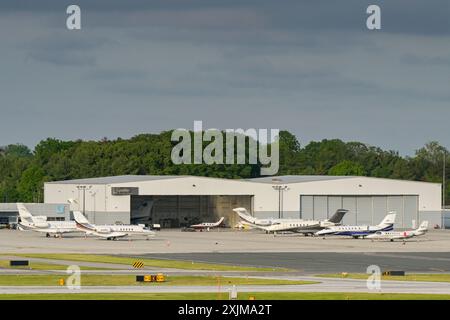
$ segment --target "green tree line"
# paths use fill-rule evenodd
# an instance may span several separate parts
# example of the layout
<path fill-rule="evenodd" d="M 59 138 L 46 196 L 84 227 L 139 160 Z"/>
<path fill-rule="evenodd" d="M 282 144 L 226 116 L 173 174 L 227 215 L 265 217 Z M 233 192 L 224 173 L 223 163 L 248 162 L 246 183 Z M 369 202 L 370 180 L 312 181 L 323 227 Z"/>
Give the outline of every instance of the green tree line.
<path fill-rule="evenodd" d="M 260 164 L 231 165 L 223 164 L 212 165 L 200 164 L 177 165 L 172 163 L 171 158 L 172 148 L 178 143 L 171 141 L 172 131 L 166 131 L 159 134 L 142 134 L 129 139 L 121 139 L 109 140 L 105 138 L 99 141 L 63 141 L 51 138 L 41 141 L 32 151 L 26 145 L 16 144 L 0 147 L 0 202 L 43 202 L 43 183 L 49 181 L 119 175 L 192 175 L 238 179 L 259 177 L 260 173 Z M 434 182 L 442 182 L 443 156 L 447 152 L 446 197 L 448 204 L 450 197 L 449 165 L 450 157 L 447 150 L 437 142 L 430 142 L 416 151 L 414 156 L 401 157 L 397 151 L 387 150 L 357 142 L 345 142 L 337 139 L 314 141 L 302 147 L 296 137 L 287 131 L 281 131 L 279 144 L 280 164 L 278 175 L 352 175 Z M 248 147 L 250 138 L 245 138 Z M 205 147 L 210 142 L 204 142 Z"/>

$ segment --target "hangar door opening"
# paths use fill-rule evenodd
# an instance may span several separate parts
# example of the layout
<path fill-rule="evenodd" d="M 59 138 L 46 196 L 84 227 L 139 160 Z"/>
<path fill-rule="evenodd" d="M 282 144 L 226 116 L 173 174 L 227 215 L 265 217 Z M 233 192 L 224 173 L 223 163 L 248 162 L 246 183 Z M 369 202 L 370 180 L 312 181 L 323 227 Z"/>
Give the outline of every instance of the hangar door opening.
<path fill-rule="evenodd" d="M 418 195 L 370 195 L 366 196 L 328 195 L 300 195 L 300 216 L 304 219 L 326 219 L 332 216 L 336 210 L 342 208 L 350 211 L 344 217 L 343 224 L 348 225 L 375 225 L 381 222 L 384 217 L 388 212 L 393 211 L 397 212 L 396 223 L 396 227 L 403 228 L 414 228 L 413 221 L 417 224 L 419 219 L 418 210 Z"/>
<path fill-rule="evenodd" d="M 164 228 L 173 228 L 186 227 L 196 223 L 207 222 L 217 222 L 221 217 L 225 217 L 224 225 L 231 227 L 238 223 L 239 219 L 232 209 L 238 207 L 245 207 L 249 212 L 253 212 L 253 195 L 221 195 L 217 196 L 209 195 L 178 195 L 180 196 L 168 195 L 141 196 L 133 195 L 131 198 L 131 223 L 154 224 L 160 224 Z"/>

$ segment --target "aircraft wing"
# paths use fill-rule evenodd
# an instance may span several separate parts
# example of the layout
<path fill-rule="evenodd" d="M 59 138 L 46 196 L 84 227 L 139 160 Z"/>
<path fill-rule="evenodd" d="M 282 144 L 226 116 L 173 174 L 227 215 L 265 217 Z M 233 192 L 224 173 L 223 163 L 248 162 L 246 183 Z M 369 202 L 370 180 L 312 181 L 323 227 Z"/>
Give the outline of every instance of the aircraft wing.
<path fill-rule="evenodd" d="M 241 220 L 240 222 L 245 225 L 249 226 L 253 228 L 260 229 L 260 230 L 269 231 L 268 227 L 267 226 L 263 226 L 251 223 L 247 221 Z"/>
<path fill-rule="evenodd" d="M 103 238 L 119 238 L 128 236 L 128 234 L 127 233 L 117 232 L 105 233 L 101 233 L 95 232 L 94 235 Z"/>
<path fill-rule="evenodd" d="M 190 225 L 190 228 L 199 229 L 204 229 L 208 228 L 208 227 L 202 224 L 198 224 L 194 225 Z"/>
<path fill-rule="evenodd" d="M 309 228 L 301 227 L 303 228 L 299 228 L 291 230 L 292 232 L 299 233 L 307 234 L 311 233 L 315 233 L 323 229 L 324 228 L 317 227 L 313 227 Z"/>
<path fill-rule="evenodd" d="M 337 233 L 337 231 L 332 229 L 331 229 L 326 228 L 316 232 L 315 235 L 318 236 L 327 235 L 331 235 Z"/>

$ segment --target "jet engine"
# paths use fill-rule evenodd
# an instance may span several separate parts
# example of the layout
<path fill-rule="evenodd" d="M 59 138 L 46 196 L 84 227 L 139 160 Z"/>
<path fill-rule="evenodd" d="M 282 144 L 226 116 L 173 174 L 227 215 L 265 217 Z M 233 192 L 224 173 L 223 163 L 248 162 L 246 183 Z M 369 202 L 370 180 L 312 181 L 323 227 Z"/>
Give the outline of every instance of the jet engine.
<path fill-rule="evenodd" d="M 111 233 L 112 231 L 112 229 L 108 227 L 100 227 L 102 228 L 98 228 L 97 227 L 96 232 L 101 233 L 108 234 L 106 233 Z"/>

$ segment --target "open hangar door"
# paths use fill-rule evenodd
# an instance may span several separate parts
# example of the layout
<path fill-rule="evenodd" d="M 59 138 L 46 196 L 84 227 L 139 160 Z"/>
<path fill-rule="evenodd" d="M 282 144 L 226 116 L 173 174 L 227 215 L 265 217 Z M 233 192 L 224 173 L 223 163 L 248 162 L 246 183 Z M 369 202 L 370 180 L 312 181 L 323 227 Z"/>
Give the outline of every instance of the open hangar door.
<path fill-rule="evenodd" d="M 413 228 L 413 220 L 418 224 L 418 195 L 369 195 L 365 196 L 361 195 L 300 195 L 300 215 L 302 219 L 328 219 L 336 210 L 342 208 L 350 211 L 345 215 L 342 223 L 345 225 L 375 225 L 381 222 L 387 213 L 394 210 L 397 214 L 395 226 L 401 228 Z"/>
<path fill-rule="evenodd" d="M 8 212 L 1 212 L 0 210 L 0 228 L 3 227 L 9 227 L 14 226 L 18 224 L 18 220 L 19 218 L 18 213 Z"/>
<path fill-rule="evenodd" d="M 186 227 L 196 223 L 207 222 L 215 222 L 219 220 L 221 216 L 225 217 L 224 225 L 232 227 L 239 221 L 237 216 L 232 209 L 239 207 L 244 207 L 253 212 L 252 204 L 253 200 L 253 195 L 153 195 L 143 196 L 131 195 L 131 223 L 154 224 L 160 224 L 162 228 L 173 228 Z"/>

